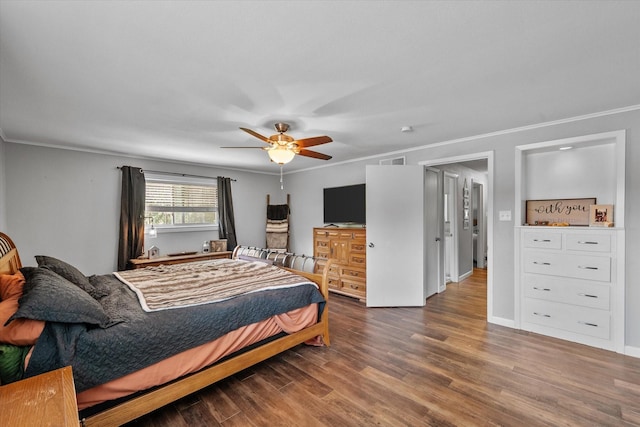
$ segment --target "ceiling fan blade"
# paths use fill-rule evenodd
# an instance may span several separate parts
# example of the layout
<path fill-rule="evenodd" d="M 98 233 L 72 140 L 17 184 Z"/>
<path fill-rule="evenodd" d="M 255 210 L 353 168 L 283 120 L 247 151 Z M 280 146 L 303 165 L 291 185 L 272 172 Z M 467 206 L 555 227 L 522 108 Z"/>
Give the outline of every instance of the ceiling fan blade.
<path fill-rule="evenodd" d="M 266 137 L 262 135 L 261 135 L 254 131 L 253 130 L 241 127 L 239 128 L 244 131 L 261 140 L 266 143 L 269 143 L 269 139 Z"/>
<path fill-rule="evenodd" d="M 326 136 L 319 136 L 317 137 L 305 138 L 298 140 L 293 141 L 301 148 L 314 146 L 323 144 L 328 143 L 333 141 L 330 137 Z"/>
<path fill-rule="evenodd" d="M 328 160 L 332 158 L 332 156 L 309 150 L 303 149 L 301 149 L 297 154 L 301 155 L 302 156 L 310 157 L 324 160 Z"/>
<path fill-rule="evenodd" d="M 259 149 L 266 150 L 270 148 L 271 147 L 265 147 L 247 146 L 226 146 L 222 147 L 219 148 L 223 148 L 240 149 L 254 149 L 258 148 Z"/>

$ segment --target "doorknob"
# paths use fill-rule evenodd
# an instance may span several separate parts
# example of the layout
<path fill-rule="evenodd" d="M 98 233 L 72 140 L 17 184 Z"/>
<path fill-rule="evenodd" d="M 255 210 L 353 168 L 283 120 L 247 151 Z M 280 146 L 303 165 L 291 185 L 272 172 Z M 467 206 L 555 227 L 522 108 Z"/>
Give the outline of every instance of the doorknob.
<path fill-rule="evenodd" d="M 373 248 L 375 246 L 374 243 L 370 242 L 368 245 L 368 247 Z"/>
<path fill-rule="evenodd" d="M 437 242 L 441 241 L 441 238 L 440 237 L 436 237 L 435 240 Z"/>

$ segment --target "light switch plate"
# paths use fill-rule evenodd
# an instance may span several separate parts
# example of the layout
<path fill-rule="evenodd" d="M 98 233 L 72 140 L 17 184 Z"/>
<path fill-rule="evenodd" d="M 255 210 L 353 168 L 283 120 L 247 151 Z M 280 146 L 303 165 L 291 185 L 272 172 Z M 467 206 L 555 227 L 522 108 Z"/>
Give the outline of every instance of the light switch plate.
<path fill-rule="evenodd" d="M 511 211 L 509 210 L 505 210 L 507 211 L 499 211 L 499 220 L 502 221 L 511 221 Z"/>

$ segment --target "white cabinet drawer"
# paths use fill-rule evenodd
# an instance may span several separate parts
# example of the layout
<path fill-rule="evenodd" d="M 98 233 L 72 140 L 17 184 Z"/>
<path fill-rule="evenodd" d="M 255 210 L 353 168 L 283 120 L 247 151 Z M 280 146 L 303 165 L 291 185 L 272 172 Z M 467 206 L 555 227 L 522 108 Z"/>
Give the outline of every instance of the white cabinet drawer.
<path fill-rule="evenodd" d="M 523 233 L 523 243 L 524 247 L 530 248 L 555 249 L 561 249 L 562 245 L 562 236 L 560 233 L 536 231 L 527 232 L 529 231 Z"/>
<path fill-rule="evenodd" d="M 606 311 L 575 306 L 560 303 L 544 301 L 536 299 L 524 298 L 523 313 L 523 321 L 544 326 L 581 334 L 607 340 L 610 339 L 610 313 Z"/>
<path fill-rule="evenodd" d="M 552 253 L 533 251 L 526 251 L 523 258 L 523 269 L 525 273 L 533 273 L 575 278 L 605 282 L 609 282 L 611 277 L 611 273 L 610 269 L 611 261 L 609 257 L 605 256 L 593 256 L 577 255 L 562 253 Z"/>
<path fill-rule="evenodd" d="M 523 278 L 523 290 L 526 297 L 577 305 L 581 306 L 606 310 L 610 310 L 610 286 L 605 284 L 598 284 L 580 280 L 541 275 L 525 274 Z"/>
<path fill-rule="evenodd" d="M 598 234 L 592 233 L 590 234 L 568 234 L 566 237 L 566 249 L 569 250 L 581 251 L 600 252 L 611 252 L 611 234 Z"/>

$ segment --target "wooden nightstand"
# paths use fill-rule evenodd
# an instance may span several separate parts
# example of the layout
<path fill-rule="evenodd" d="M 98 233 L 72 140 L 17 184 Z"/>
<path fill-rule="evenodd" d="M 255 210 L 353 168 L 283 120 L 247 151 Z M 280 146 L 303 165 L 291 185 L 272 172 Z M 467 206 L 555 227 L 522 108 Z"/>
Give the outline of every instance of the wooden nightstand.
<path fill-rule="evenodd" d="M 152 266 L 178 264 L 199 261 L 215 259 L 231 258 L 232 252 L 230 251 L 222 251 L 218 252 L 200 253 L 186 255 L 166 256 L 150 259 L 146 258 L 142 259 L 133 259 L 129 260 L 130 268 L 135 269 Z"/>
<path fill-rule="evenodd" d="M 6 385 L 0 387 L 0 426 L 70 426 L 79 427 L 79 422 L 76 395 L 71 367 L 64 367 L 47 373 L 32 377 Z"/>

